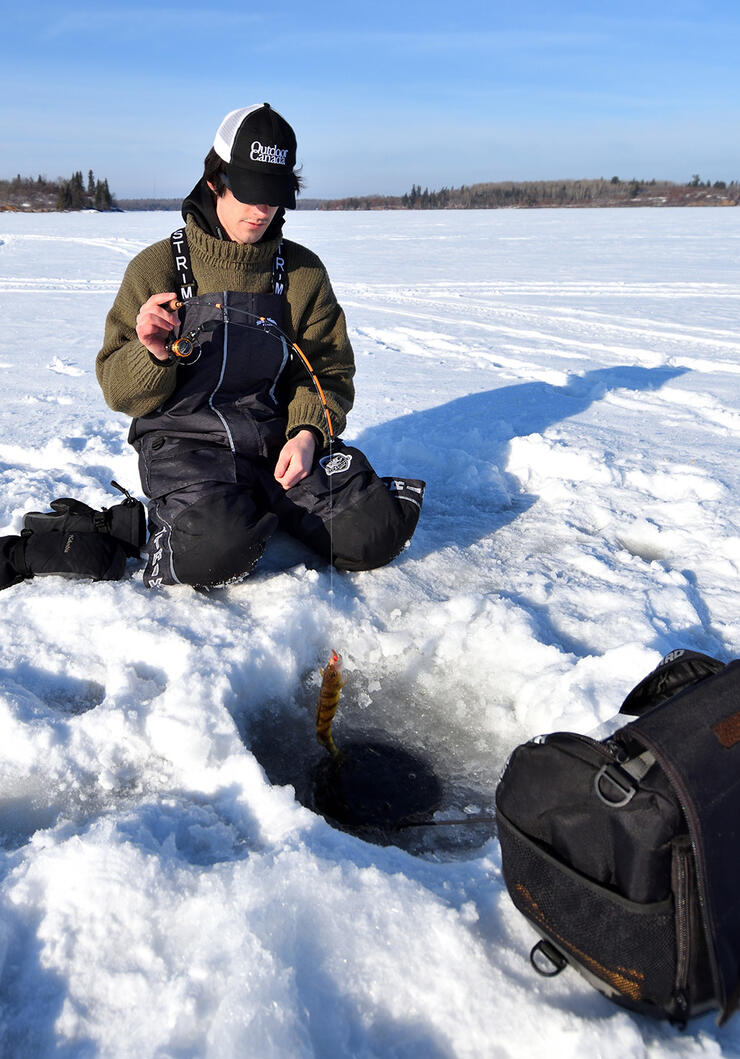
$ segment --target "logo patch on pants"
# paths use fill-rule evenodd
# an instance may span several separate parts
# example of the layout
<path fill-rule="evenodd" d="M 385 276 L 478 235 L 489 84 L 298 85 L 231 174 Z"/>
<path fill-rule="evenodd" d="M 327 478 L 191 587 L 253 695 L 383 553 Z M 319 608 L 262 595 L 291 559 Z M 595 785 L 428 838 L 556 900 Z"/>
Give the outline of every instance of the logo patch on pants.
<path fill-rule="evenodd" d="M 345 453 L 338 453 L 331 456 L 322 457 L 319 462 L 323 468 L 327 476 L 330 476 L 347 471 L 351 465 L 353 455 Z"/>

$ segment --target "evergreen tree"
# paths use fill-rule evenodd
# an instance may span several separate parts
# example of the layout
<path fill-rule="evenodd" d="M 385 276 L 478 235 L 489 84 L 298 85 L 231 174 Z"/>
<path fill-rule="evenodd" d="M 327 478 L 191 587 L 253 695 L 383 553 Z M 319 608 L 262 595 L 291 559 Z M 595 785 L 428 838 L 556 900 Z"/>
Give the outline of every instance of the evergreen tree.
<path fill-rule="evenodd" d="M 71 203 L 70 208 L 76 210 L 85 208 L 85 201 L 83 180 L 81 171 L 77 171 L 73 175 L 68 184 Z"/>
<path fill-rule="evenodd" d="M 110 210 L 112 206 L 112 198 L 108 184 L 107 179 L 97 182 L 95 189 L 94 204 L 95 208 L 103 211 Z"/>
<path fill-rule="evenodd" d="M 72 195 L 69 181 L 64 181 L 60 183 L 59 191 L 57 196 L 56 209 L 64 211 L 69 210 L 73 208 L 72 203 Z"/>

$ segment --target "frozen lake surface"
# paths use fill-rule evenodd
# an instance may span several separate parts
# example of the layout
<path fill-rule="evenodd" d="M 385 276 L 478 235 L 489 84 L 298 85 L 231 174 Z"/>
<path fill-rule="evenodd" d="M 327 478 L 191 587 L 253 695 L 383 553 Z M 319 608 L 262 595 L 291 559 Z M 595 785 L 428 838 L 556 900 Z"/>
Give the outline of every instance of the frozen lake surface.
<path fill-rule="evenodd" d="M 545 983 L 528 966 L 534 936 L 505 893 L 493 826 L 419 828 L 384 847 L 338 831 L 301 803 L 322 753 L 311 732 L 319 673 L 331 647 L 342 651 L 348 678 L 334 730 L 336 741 L 380 736 L 428 757 L 443 788 L 437 818 L 490 812 L 497 778 L 513 746 L 542 731 L 591 729 L 614 713 L 628 691 L 673 647 L 690 647 L 727 661 L 740 653 L 738 439 L 740 435 L 740 210 L 638 210 L 291 214 L 285 234 L 320 253 L 346 313 L 357 360 L 357 399 L 345 437 L 365 449 L 379 473 L 425 478 L 428 498 L 411 547 L 387 569 L 335 575 L 287 538 L 274 540 L 251 580 L 207 595 L 183 587 L 148 593 L 133 562 L 123 582 L 96 584 L 43 577 L 0 593 L 0 1054 L 14 1057 L 420 1057 L 684 1057 L 740 1056 L 740 1015 L 720 1030 L 709 1015 L 683 1032 L 632 1016 L 606 1002 L 572 971 Z M 106 314 L 130 257 L 179 225 L 179 214 L 0 215 L 0 381 L 0 534 L 19 533 L 23 513 L 70 495 L 99 508 L 116 502 L 111 477 L 141 496 L 126 418 L 106 409 L 93 372 Z"/>

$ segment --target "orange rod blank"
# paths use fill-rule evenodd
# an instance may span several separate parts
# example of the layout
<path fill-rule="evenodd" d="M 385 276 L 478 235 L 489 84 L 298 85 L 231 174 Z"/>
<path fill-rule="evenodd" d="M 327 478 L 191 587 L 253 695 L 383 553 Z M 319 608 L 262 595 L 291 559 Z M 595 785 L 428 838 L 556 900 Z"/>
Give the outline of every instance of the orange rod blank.
<path fill-rule="evenodd" d="M 305 354 L 295 342 L 290 342 L 291 347 L 298 355 L 308 372 L 321 401 L 324 414 L 326 419 L 329 439 L 333 441 L 335 437 L 331 415 L 323 389 L 315 372 L 310 362 Z M 185 302 L 178 299 L 173 299 L 167 304 L 170 311 L 175 311 L 183 306 Z M 284 333 L 273 321 L 268 321 L 265 316 L 255 317 L 258 321 L 265 325 L 272 323 L 283 337 L 290 341 Z M 219 310 L 223 311 L 228 308 L 221 302 L 216 302 L 213 307 Z M 254 315 L 238 308 L 234 311 L 250 315 Z"/>

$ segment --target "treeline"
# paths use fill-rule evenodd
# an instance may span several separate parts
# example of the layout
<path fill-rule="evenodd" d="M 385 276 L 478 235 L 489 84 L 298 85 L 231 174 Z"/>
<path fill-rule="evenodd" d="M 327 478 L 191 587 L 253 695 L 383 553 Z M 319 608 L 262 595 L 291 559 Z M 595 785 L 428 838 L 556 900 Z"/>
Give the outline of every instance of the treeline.
<path fill-rule="evenodd" d="M 183 198 L 160 199 L 152 197 L 151 198 L 129 199 L 118 199 L 117 204 L 119 208 L 125 211 L 179 211 L 182 205 Z"/>
<path fill-rule="evenodd" d="M 89 170 L 86 182 L 81 171 L 77 171 L 68 179 L 60 178 L 52 182 L 40 175 L 36 179 L 23 177 L 19 174 L 11 180 L 0 180 L 0 210 L 45 211 L 69 211 L 91 209 L 106 211 L 118 209 L 114 196 L 110 191 L 107 179 L 96 179 L 92 170 Z"/>
<path fill-rule="evenodd" d="M 686 185 L 665 181 L 623 180 L 619 177 L 579 180 L 480 183 L 461 187 L 430 190 L 414 184 L 409 192 L 401 196 L 370 195 L 319 201 L 314 208 L 329 210 L 428 209 L 475 209 L 573 207 L 713 205 L 737 205 L 740 201 L 740 183 L 736 181 L 703 182 L 697 174 Z"/>

